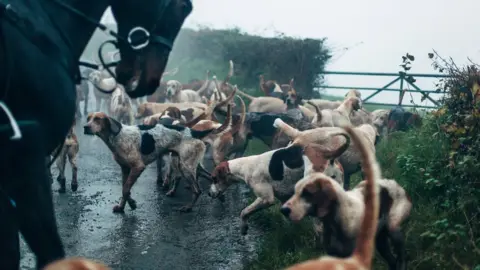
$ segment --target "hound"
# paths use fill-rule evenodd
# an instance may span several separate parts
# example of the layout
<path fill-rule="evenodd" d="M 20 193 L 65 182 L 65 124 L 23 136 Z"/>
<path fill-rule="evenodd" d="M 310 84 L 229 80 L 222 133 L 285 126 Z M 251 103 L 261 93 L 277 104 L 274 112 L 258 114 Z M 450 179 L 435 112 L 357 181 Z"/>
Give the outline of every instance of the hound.
<path fill-rule="evenodd" d="M 216 76 L 213 76 L 212 79 L 214 83 L 215 87 L 213 90 L 213 92 L 209 99 L 211 102 L 216 101 L 218 102 L 226 99 L 227 97 L 224 92 L 219 89 L 222 89 L 218 83 Z"/>
<path fill-rule="evenodd" d="M 421 118 L 418 114 L 407 111 L 400 105 L 392 108 L 388 116 L 388 126 L 387 124 L 388 131 L 386 132 L 390 133 L 394 131 L 406 131 L 412 127 L 417 126 L 415 127 L 421 126 Z"/>
<path fill-rule="evenodd" d="M 216 76 L 213 77 L 213 83 L 210 81 L 209 85 L 202 91 L 196 91 L 206 100 L 211 100 L 215 99 L 215 91 L 220 98 L 221 99 L 223 95 L 225 95 L 233 89 L 232 85 L 228 84 L 234 72 L 234 65 L 232 60 L 230 60 L 229 63 L 229 70 L 226 76 L 220 85 L 216 79 Z M 209 76 L 209 72 L 207 72 L 207 81 Z M 219 100 L 218 97 L 217 100 Z"/>
<path fill-rule="evenodd" d="M 75 122 L 74 122 L 67 136 L 60 152 L 56 160 L 56 165 L 59 171 L 57 179 L 61 188 L 57 191 L 60 193 L 66 193 L 66 184 L 65 169 L 67 158 L 71 166 L 72 176 L 71 184 L 71 188 L 73 192 L 77 191 L 78 187 L 77 176 L 78 169 L 77 164 L 77 157 L 79 150 L 79 145 L 77 137 L 74 130 L 75 126 Z M 54 153 L 57 151 L 55 149 Z M 50 169 L 47 170 L 50 171 Z"/>
<path fill-rule="evenodd" d="M 125 91 L 122 85 L 118 85 L 113 92 L 110 99 L 109 114 L 118 121 L 124 124 L 128 125 L 132 125 L 134 121 L 133 117 L 133 113 L 132 102 L 130 98 Z"/>
<path fill-rule="evenodd" d="M 223 137 L 219 138 L 212 144 L 213 156 L 216 165 L 232 154 L 236 157 L 242 157 L 245 151 L 251 138 L 255 137 L 265 143 L 271 149 L 276 149 L 287 146 L 291 139 L 280 130 L 273 127 L 273 123 L 277 118 L 281 118 L 285 122 L 299 130 L 307 130 L 317 128 L 313 124 L 304 120 L 297 120 L 291 117 L 286 113 L 281 113 L 277 114 L 271 113 L 245 113 L 245 108 L 241 114 L 232 116 L 232 129 L 227 132 Z M 223 111 L 215 111 L 222 115 Z"/>
<path fill-rule="evenodd" d="M 329 110 L 327 109 L 321 110 L 313 103 L 308 103 L 316 108 L 316 115 L 311 122 L 321 127 L 338 127 L 352 124 L 351 123 L 350 116 L 352 112 L 360 109 L 361 100 L 356 97 L 348 97 L 341 103 L 339 107 L 333 110 Z"/>
<path fill-rule="evenodd" d="M 304 100 L 304 104 L 305 108 L 309 109 L 309 110 L 313 111 L 317 110 L 314 108 L 317 107 L 321 110 L 327 109 L 332 110 L 333 110 L 339 107 L 342 102 L 343 101 L 335 101 L 320 99 L 312 99 L 308 100 Z M 311 105 L 314 104 L 316 105 Z"/>
<path fill-rule="evenodd" d="M 376 129 L 378 134 L 382 137 L 385 137 L 387 134 L 388 117 L 390 110 L 380 109 L 372 112 L 371 112 L 370 116 L 372 124 Z"/>
<path fill-rule="evenodd" d="M 182 84 L 176 80 L 169 80 L 166 84 L 166 101 L 174 103 L 195 102 L 202 102 L 202 99 L 199 93 L 202 93 L 206 89 L 209 84 L 208 77 L 208 71 L 207 74 L 207 78 L 202 86 L 199 90 L 184 89 Z"/>
<path fill-rule="evenodd" d="M 110 94 L 103 93 L 97 90 L 99 88 L 105 90 L 113 90 L 117 85 L 116 80 L 107 73 L 99 70 L 95 70 L 90 73 L 88 78 L 94 87 L 94 94 L 96 101 L 96 112 L 100 111 L 102 103 L 107 107 L 108 102 L 110 98 Z"/>
<path fill-rule="evenodd" d="M 186 111 L 186 114 L 190 115 L 189 117 L 185 116 L 188 122 L 190 117 L 192 119 L 197 117 L 206 111 L 209 105 L 199 102 L 170 103 L 158 103 L 148 102 L 139 106 L 135 115 L 136 120 L 137 119 L 161 113 L 165 110 L 170 107 L 176 107 L 182 111 Z M 231 102 L 236 92 L 234 88 L 234 90 L 227 98 L 227 99 L 216 104 L 217 107 L 220 107 Z"/>
<path fill-rule="evenodd" d="M 265 81 L 264 77 L 265 76 L 261 75 L 259 76 L 260 80 L 260 88 L 266 96 L 274 97 L 283 100 L 285 95 L 284 90 L 282 88 L 276 81 L 271 80 Z M 286 90 L 285 93 L 286 92 L 290 89 L 286 89 Z M 285 86 L 289 87 L 289 84 Z"/>
<path fill-rule="evenodd" d="M 136 201 L 130 196 L 132 187 L 147 165 L 157 160 L 163 155 L 170 152 L 179 157 L 181 167 L 180 171 L 184 177 L 188 178 L 192 186 L 192 202 L 179 209 L 182 211 L 190 211 L 198 198 L 200 191 L 196 178 L 196 174 L 197 166 L 201 164 L 205 151 L 205 146 L 203 142 L 197 139 L 203 138 L 216 130 L 210 130 L 199 132 L 180 127 L 159 125 L 151 126 L 132 126 L 124 125 L 112 118 L 100 112 L 95 113 L 90 113 L 87 119 L 87 123 L 84 127 L 84 133 L 87 135 L 95 135 L 101 138 L 113 153 L 115 161 L 120 165 L 122 172 L 122 181 L 123 185 L 121 202 L 112 209 L 116 213 L 122 213 L 127 202 L 132 210 L 137 209 Z M 190 133 L 190 138 L 186 138 L 186 133 Z"/>
<path fill-rule="evenodd" d="M 257 155 L 244 157 L 222 162 L 216 166 L 212 173 L 212 183 L 209 193 L 211 197 L 216 198 L 224 193 L 227 188 L 235 182 L 244 181 L 253 191 L 257 197 L 255 201 L 244 209 L 242 211 L 240 216 L 242 221 L 241 228 L 241 234 L 246 235 L 248 228 L 247 218 L 259 210 L 268 208 L 274 204 L 276 198 L 283 202 L 293 194 L 293 188 L 296 182 L 301 179 L 304 173 L 304 165 L 302 157 L 295 153 L 303 150 L 299 148 L 282 148 L 273 150 Z M 341 146 L 337 150 L 325 151 L 325 155 L 329 155 L 333 158 L 335 158 L 345 151 L 345 147 Z"/>
<path fill-rule="evenodd" d="M 76 119 L 80 119 L 82 116 L 82 114 L 80 108 L 80 103 L 81 101 L 85 101 L 85 103 L 88 103 L 86 99 L 82 88 L 81 89 L 81 85 L 76 85 L 76 103 L 75 105 L 76 109 L 76 113 L 75 117 Z"/>
<path fill-rule="evenodd" d="M 155 125 L 160 123 L 161 119 L 167 118 L 173 120 L 168 124 L 172 124 L 174 125 L 179 124 L 184 125 L 187 121 L 187 119 L 177 107 L 169 107 L 161 113 L 159 114 L 155 114 L 144 118 L 143 120 L 143 124 L 146 125 Z M 188 119 L 191 120 L 193 119 Z"/>
<path fill-rule="evenodd" d="M 257 197 L 254 202 L 242 210 L 240 215 L 241 221 L 241 226 L 240 231 L 242 235 L 246 235 L 248 228 L 247 219 L 256 212 L 268 208 L 274 204 L 276 197 L 288 198 L 296 181 L 302 178 L 303 172 L 303 164 L 302 160 L 291 160 L 291 168 L 282 165 L 283 175 L 282 182 L 274 183 L 269 171 L 269 163 L 272 162 L 272 156 L 278 150 L 272 150 L 259 155 L 249 156 L 221 162 L 220 164 L 216 166 L 212 173 L 212 182 L 208 195 L 214 198 L 220 197 L 230 185 L 236 182 L 244 181 L 253 191 Z"/>
<path fill-rule="evenodd" d="M 345 244 L 345 238 L 349 239 L 349 253 L 339 254 L 332 254 L 331 250 L 327 249 L 327 254 L 338 257 L 322 257 L 316 260 L 312 260 L 297 264 L 287 269 L 295 270 L 306 269 L 370 269 L 373 257 L 374 237 L 378 226 L 379 204 L 377 182 L 380 177 L 380 170 L 374 155 L 367 148 L 363 143 L 362 138 L 355 133 L 350 127 L 346 129 L 353 141 L 359 146 L 367 177 L 366 187 L 367 191 L 363 203 L 360 196 L 353 196 L 349 199 L 338 195 L 343 191 L 340 185 L 328 177 L 320 173 L 301 180 L 295 185 L 295 194 L 282 206 L 281 211 L 286 217 L 296 221 L 301 219 L 310 212 L 315 216 L 325 219 L 331 219 L 330 223 L 324 224 L 326 229 L 331 233 L 330 226 L 346 234 L 339 244 Z M 335 203 L 338 207 L 332 208 Z M 330 238 L 324 238 L 329 242 Z M 330 237 L 329 233 L 324 235 Z"/>
<path fill-rule="evenodd" d="M 51 263 L 46 266 L 43 270 L 110 270 L 110 268 L 105 265 L 101 263 L 92 261 L 84 258 L 66 258 L 64 259 L 58 260 Z"/>
<path fill-rule="evenodd" d="M 133 116 L 137 119 L 145 118 L 151 116 L 156 115 L 157 117 L 161 115 L 166 109 L 174 107 L 182 111 L 188 122 L 190 117 L 190 120 L 197 117 L 203 113 L 207 109 L 208 105 L 203 103 L 194 102 L 190 103 L 158 103 L 148 102 L 141 105 L 137 109 L 137 113 Z"/>
<path fill-rule="evenodd" d="M 276 119 L 272 125 L 286 134 L 292 141 L 292 145 L 297 145 L 305 146 L 310 143 L 327 144 L 328 147 L 335 148 L 344 143 L 341 138 L 335 138 L 329 140 L 329 134 L 334 133 L 341 133 L 342 129 L 338 127 L 322 127 L 308 130 L 300 131 L 287 124 L 280 119 Z M 349 187 L 351 175 L 357 172 L 361 169 L 360 163 L 361 159 L 360 152 L 353 142 L 346 151 L 338 158 L 344 170 L 344 186 L 347 191 Z M 369 149 L 372 153 L 375 153 L 375 143 L 378 139 L 377 133 L 373 126 L 366 124 L 353 128 L 357 131 L 366 139 Z"/>
<path fill-rule="evenodd" d="M 189 122 L 181 124 L 183 123 L 176 119 L 166 115 L 159 119 L 159 124 L 176 126 L 175 129 L 184 130 L 184 139 L 192 139 L 192 132 L 204 132 L 209 130 L 213 130 L 215 131 L 201 138 L 202 142 L 207 143 L 214 140 L 218 137 L 221 137 L 231 126 L 231 106 L 227 105 L 227 116 L 223 124 L 204 119 L 209 118 L 209 115 L 213 113 L 214 103 L 210 110 L 203 115 Z M 165 194 L 172 197 L 175 193 L 178 185 L 177 177 L 171 177 L 172 172 L 179 171 L 178 164 L 178 157 L 172 155 L 170 152 L 169 155 L 165 155 L 161 158 L 157 160 L 157 168 L 158 172 L 157 183 L 162 182 L 162 187 L 165 191 L 170 186 L 169 178 L 173 178 L 173 187 Z M 206 177 L 209 178 L 210 174 L 200 165 L 197 172 Z M 212 124 L 205 128 L 204 121 L 212 122 Z"/>
<path fill-rule="evenodd" d="M 91 82 L 89 81 L 90 75 L 94 70 L 89 68 L 84 68 L 81 72 L 81 82 L 79 86 L 80 89 L 79 89 L 82 94 L 84 102 L 84 106 L 83 115 L 87 115 L 88 113 L 88 109 L 89 95 Z"/>
<path fill-rule="evenodd" d="M 162 79 L 166 76 L 173 76 L 179 71 L 178 67 L 172 70 L 163 72 L 161 79 L 160 77 L 159 85 L 154 93 L 146 97 L 146 101 L 142 103 L 149 102 L 164 102 L 166 90 L 166 82 Z M 193 85 L 190 87 L 186 87 L 186 89 L 195 89 L 193 90 L 199 89 L 194 87 L 197 85 Z M 198 87 L 202 87 L 201 86 L 204 82 L 202 81 Z M 132 88 L 134 89 L 133 84 L 132 82 Z"/>
<path fill-rule="evenodd" d="M 344 258 L 348 257 L 358 258 L 361 254 L 358 247 L 365 241 L 364 236 L 368 235 L 368 242 L 371 249 L 368 253 L 373 253 L 373 242 L 375 238 L 377 250 L 387 262 L 390 269 L 405 269 L 405 251 L 403 235 L 400 229 L 400 224 L 409 216 L 412 205 L 410 199 L 403 188 L 393 180 L 381 179 L 378 166 L 374 156 L 368 148 L 368 144 L 353 128 L 346 128 L 348 133 L 354 143 L 358 145 L 361 153 L 367 180 L 362 182 L 350 191 L 346 191 L 334 180 L 322 173 L 312 172 L 297 183 L 295 187 L 295 194 L 282 206 L 281 211 L 286 217 L 294 221 L 298 221 L 308 215 L 321 218 L 325 230 L 324 235 L 326 249 L 328 255 Z M 322 269 L 318 260 L 299 265 L 314 265 L 318 268 L 290 268 L 294 269 Z M 374 196 L 376 206 L 372 209 L 368 202 L 372 199 L 371 193 L 373 189 L 378 194 Z M 392 240 L 393 246 L 397 254 L 397 259 L 392 255 L 388 243 L 388 239 Z M 313 164 L 317 164 L 318 155 L 307 155 L 309 161 Z M 371 180 L 375 181 L 380 189 L 371 186 Z M 370 266 L 366 266 L 358 269 L 369 269 Z"/>

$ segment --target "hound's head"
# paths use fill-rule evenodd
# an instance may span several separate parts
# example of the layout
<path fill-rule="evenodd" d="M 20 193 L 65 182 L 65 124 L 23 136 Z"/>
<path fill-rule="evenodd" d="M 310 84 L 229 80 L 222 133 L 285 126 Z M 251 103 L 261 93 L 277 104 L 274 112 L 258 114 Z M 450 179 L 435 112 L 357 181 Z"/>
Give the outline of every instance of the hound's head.
<path fill-rule="evenodd" d="M 291 79 L 290 84 L 290 88 L 287 93 L 284 100 L 287 105 L 287 107 L 292 108 L 296 108 L 300 105 L 302 104 L 302 99 L 297 93 L 293 86 L 293 79 Z"/>
<path fill-rule="evenodd" d="M 350 97 L 345 100 L 350 103 L 353 111 L 359 111 L 357 110 L 361 109 L 361 100 L 359 98 L 355 97 Z"/>
<path fill-rule="evenodd" d="M 220 162 L 220 164 L 216 166 L 211 175 L 212 177 L 212 183 L 209 190 L 208 195 L 213 198 L 219 198 L 231 184 L 232 182 L 230 178 L 235 177 L 230 171 L 229 165 L 229 161 L 222 161 L 224 162 Z"/>
<path fill-rule="evenodd" d="M 360 102 L 359 103 L 361 108 L 363 106 L 362 101 L 361 95 L 360 91 L 356 90 L 357 89 L 352 89 L 347 92 L 345 96 L 345 100 L 349 98 L 355 97 L 359 99 Z"/>
<path fill-rule="evenodd" d="M 169 80 L 167 83 L 167 89 L 166 91 L 167 97 L 171 97 L 177 94 L 178 93 L 182 90 L 182 85 L 179 81 L 175 80 Z"/>
<path fill-rule="evenodd" d="M 89 114 L 87 118 L 87 122 L 84 127 L 84 134 L 89 135 L 94 135 L 103 136 L 107 137 L 112 135 L 115 136 L 120 132 L 122 128 L 122 124 L 114 119 L 110 117 L 108 117 L 105 113 L 101 112 L 94 112 Z"/>
<path fill-rule="evenodd" d="M 328 164 L 325 170 L 324 174 L 331 178 L 337 182 L 342 186 L 343 186 L 344 172 L 343 168 L 339 161 L 336 159 L 332 159 L 330 160 L 329 160 Z"/>
<path fill-rule="evenodd" d="M 288 201 L 284 203 L 280 210 L 283 215 L 293 221 L 299 221 L 308 215 L 322 218 L 329 214 L 337 199 L 337 191 L 340 187 L 339 184 L 329 177 L 322 173 L 315 173 L 304 178 L 297 182 L 295 186 L 295 193 Z"/>
<path fill-rule="evenodd" d="M 382 130 L 387 126 L 388 122 L 388 117 L 389 111 L 387 110 L 382 109 L 380 110 L 376 110 L 371 113 L 372 123 L 380 132 Z"/>

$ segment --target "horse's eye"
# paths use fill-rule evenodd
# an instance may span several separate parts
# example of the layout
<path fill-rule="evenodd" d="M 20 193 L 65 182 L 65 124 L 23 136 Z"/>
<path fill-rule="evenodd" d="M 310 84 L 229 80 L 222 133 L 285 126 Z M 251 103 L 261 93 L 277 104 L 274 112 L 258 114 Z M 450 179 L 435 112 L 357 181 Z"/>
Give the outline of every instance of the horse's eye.
<path fill-rule="evenodd" d="M 336 179 L 336 175 L 332 175 L 331 177 L 332 179 Z"/>

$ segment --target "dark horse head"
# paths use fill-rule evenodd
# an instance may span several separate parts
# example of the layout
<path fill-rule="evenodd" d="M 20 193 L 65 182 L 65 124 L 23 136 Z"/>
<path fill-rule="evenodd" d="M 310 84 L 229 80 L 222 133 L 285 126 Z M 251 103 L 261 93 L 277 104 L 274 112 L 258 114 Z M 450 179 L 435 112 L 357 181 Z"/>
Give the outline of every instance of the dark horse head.
<path fill-rule="evenodd" d="M 14 1 L 0 1 L 0 173 L 0 254 L 1 269 L 19 269 L 20 257 L 18 235 L 19 230 L 37 259 L 37 268 L 41 269 L 50 262 L 65 256 L 63 245 L 58 233 L 52 200 L 51 187 L 45 168 L 45 157 L 50 155 L 55 148 L 59 149 L 72 126 L 75 114 L 76 84 L 79 75 L 78 62 L 96 28 L 107 29 L 98 22 L 110 4 L 118 25 L 118 33 L 108 32 L 116 37 L 122 59 L 117 68 L 117 81 L 125 85 L 134 79 L 138 80 L 138 86 L 129 93 L 133 98 L 153 93 L 165 68 L 172 45 L 192 7 L 190 0 L 52 0 L 44 1 L 18 0 Z"/>
<path fill-rule="evenodd" d="M 138 79 L 138 83 L 135 89 L 129 90 L 129 95 L 134 98 L 152 94 L 158 86 L 168 60 L 171 48 L 175 39 L 178 34 L 183 23 L 192 10 L 192 5 L 190 0 L 165 0 L 161 1 L 153 0 L 148 1 L 128 0 L 112 1 L 111 7 L 118 26 L 118 35 L 122 38 L 127 38 L 127 42 L 118 42 L 118 47 L 120 51 L 121 60 L 116 69 L 117 81 L 122 84 L 128 86 L 134 79 Z"/>

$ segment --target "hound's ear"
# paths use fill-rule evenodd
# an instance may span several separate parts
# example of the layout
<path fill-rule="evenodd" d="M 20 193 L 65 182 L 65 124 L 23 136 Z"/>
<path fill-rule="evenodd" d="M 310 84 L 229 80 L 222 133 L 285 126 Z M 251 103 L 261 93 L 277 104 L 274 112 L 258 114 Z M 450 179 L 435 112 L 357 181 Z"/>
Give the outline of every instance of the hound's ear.
<path fill-rule="evenodd" d="M 320 178 L 308 184 L 304 188 L 304 192 L 309 193 L 311 196 L 313 205 L 317 208 L 314 210 L 317 217 L 325 217 L 330 211 L 331 206 L 337 199 L 337 195 L 333 186 L 330 180 Z"/>
<path fill-rule="evenodd" d="M 380 135 L 377 133 L 375 137 L 375 140 L 374 145 L 377 145 L 380 140 Z"/>
<path fill-rule="evenodd" d="M 229 172 L 228 163 L 225 161 L 222 162 L 221 161 L 212 175 L 222 179 L 226 178 Z"/>
<path fill-rule="evenodd" d="M 268 169 L 270 175 L 272 179 L 276 181 L 280 181 L 283 180 L 284 175 L 284 171 L 283 164 L 285 157 L 285 149 L 281 149 L 274 152 L 270 160 Z"/>
<path fill-rule="evenodd" d="M 269 173 L 273 180 L 278 181 L 283 180 L 284 174 L 284 169 L 283 165 L 291 169 L 295 169 L 299 168 L 303 166 L 303 148 L 299 145 L 294 145 L 283 149 L 280 149 L 273 153 L 269 163 Z"/>
<path fill-rule="evenodd" d="M 375 135 L 375 140 L 374 145 L 377 145 L 380 140 L 380 138 L 381 138 L 379 133 L 376 127 L 374 125 Z"/>
<path fill-rule="evenodd" d="M 301 105 L 305 102 L 303 102 L 303 97 L 301 95 L 297 94 L 296 103 L 297 105 Z"/>
<path fill-rule="evenodd" d="M 107 119 L 111 133 L 114 135 L 116 135 L 120 132 L 122 128 L 122 124 L 116 120 L 110 117 L 107 118 Z"/>
<path fill-rule="evenodd" d="M 355 110 L 359 110 L 361 107 L 361 100 L 358 98 L 354 98 L 353 105 L 353 109 Z"/>
<path fill-rule="evenodd" d="M 89 113 L 87 117 L 87 121 L 88 123 L 91 119 L 93 115 L 93 113 Z"/>

